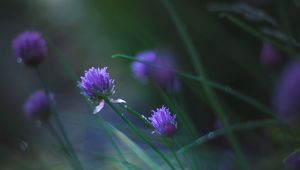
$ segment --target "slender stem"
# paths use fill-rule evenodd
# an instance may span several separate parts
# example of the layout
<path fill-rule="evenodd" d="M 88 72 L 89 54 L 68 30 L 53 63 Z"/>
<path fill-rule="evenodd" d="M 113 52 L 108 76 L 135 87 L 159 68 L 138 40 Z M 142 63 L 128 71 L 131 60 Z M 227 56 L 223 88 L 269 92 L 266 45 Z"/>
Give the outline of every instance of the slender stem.
<path fill-rule="evenodd" d="M 269 120 L 262 120 L 254 121 L 243 123 L 237 124 L 230 126 L 230 129 L 233 131 L 241 131 L 253 129 L 270 125 L 280 125 L 280 122 L 276 120 L 272 119 L 267 119 Z M 225 134 L 225 133 L 224 129 L 217 129 L 219 130 L 212 131 L 205 135 L 200 137 L 193 142 L 183 147 L 176 152 L 179 153 L 184 153 L 188 150 L 194 147 L 205 143 L 216 138 L 221 136 Z"/>
<path fill-rule="evenodd" d="M 225 113 L 217 96 L 211 87 L 204 83 L 202 85 L 205 94 L 210 104 L 217 116 L 221 121 L 221 122 L 225 129 L 227 139 L 228 139 L 229 143 L 235 152 L 239 161 L 240 164 L 243 169 L 249 169 L 249 166 L 243 153 L 241 147 L 236 138 L 229 127 L 229 124 L 227 116 Z M 190 55 L 189 55 L 195 70 L 196 70 L 197 74 L 197 75 L 201 75 L 202 77 L 206 78 L 206 74 L 201 62 L 200 57 L 194 45 L 183 24 L 173 6 L 170 2 L 169 0 L 162 0 L 162 1 L 175 25 L 176 28 L 186 48 Z"/>
<path fill-rule="evenodd" d="M 248 24 L 240 20 L 234 16 L 230 14 L 226 13 L 222 13 L 221 12 L 220 17 L 224 17 L 228 19 L 233 23 L 247 32 L 252 35 L 262 40 L 266 41 L 270 43 L 276 47 L 289 54 L 292 56 L 298 56 L 299 54 L 299 52 L 295 50 L 290 48 L 289 46 L 283 45 L 283 44 L 273 40 L 273 39 L 266 35 L 258 31 L 254 28 Z"/>
<path fill-rule="evenodd" d="M 131 130 L 147 144 L 164 160 L 168 165 L 171 169 L 175 170 L 175 168 L 167 158 L 155 145 L 151 143 L 149 139 L 148 139 L 135 127 L 134 126 L 118 109 L 106 98 L 104 98 L 105 101 L 115 112 L 128 126 Z"/>
<path fill-rule="evenodd" d="M 170 139 L 172 140 L 164 138 L 162 139 L 165 144 L 171 152 L 173 156 L 177 162 L 181 170 L 184 170 L 184 167 L 176 152 L 175 152 L 173 147 L 174 145 L 173 138 Z"/>
<path fill-rule="evenodd" d="M 122 152 L 117 143 L 114 139 L 113 133 L 112 132 L 110 128 L 108 128 L 103 119 L 99 116 L 97 116 L 96 120 L 101 127 L 104 128 L 107 133 L 107 134 L 111 140 L 112 144 L 112 145 L 115 149 L 120 157 L 123 163 L 125 163 L 125 164 L 128 169 L 132 169 L 127 165 L 129 164 Z"/>
<path fill-rule="evenodd" d="M 36 69 L 36 71 L 39 79 L 44 90 L 45 91 L 48 102 L 50 104 L 51 112 L 53 113 L 54 119 L 66 143 L 67 148 L 69 149 L 73 156 L 76 160 L 77 161 L 79 166 L 78 168 L 82 170 L 83 170 L 82 164 L 81 163 L 69 139 L 65 131 L 60 119 L 59 115 L 55 109 L 53 105 L 53 103 L 51 99 L 50 98 L 50 93 L 44 80 L 40 70 L 37 66 Z"/>
<path fill-rule="evenodd" d="M 77 169 L 77 165 L 78 166 L 76 161 L 74 161 L 74 158 L 72 154 L 65 145 L 63 141 L 60 137 L 59 134 L 58 134 L 53 126 L 49 120 L 47 123 L 46 123 L 49 129 L 52 134 L 57 140 L 62 147 L 63 151 L 66 153 L 68 161 L 70 162 L 70 164 L 74 166 L 74 169 Z"/>
<path fill-rule="evenodd" d="M 153 127 L 149 120 L 143 115 L 137 112 L 130 107 L 126 104 L 121 104 L 122 107 L 130 113 L 136 117 L 140 119 L 145 122 L 146 125 L 152 128 L 153 128 Z"/>

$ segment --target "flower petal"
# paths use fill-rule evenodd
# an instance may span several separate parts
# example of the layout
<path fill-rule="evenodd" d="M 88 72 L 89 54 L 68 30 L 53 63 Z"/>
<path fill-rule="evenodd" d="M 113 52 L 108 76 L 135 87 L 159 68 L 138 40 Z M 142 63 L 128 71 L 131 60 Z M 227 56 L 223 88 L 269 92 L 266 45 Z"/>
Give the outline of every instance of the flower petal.
<path fill-rule="evenodd" d="M 115 99 L 111 99 L 109 100 L 113 103 L 116 103 L 121 104 L 122 103 L 126 103 L 126 101 L 122 99 L 118 99 L 114 100 Z"/>
<path fill-rule="evenodd" d="M 94 111 L 93 114 L 95 114 L 99 112 L 103 109 L 105 102 L 104 100 L 101 100 L 98 106 L 96 106 Z"/>

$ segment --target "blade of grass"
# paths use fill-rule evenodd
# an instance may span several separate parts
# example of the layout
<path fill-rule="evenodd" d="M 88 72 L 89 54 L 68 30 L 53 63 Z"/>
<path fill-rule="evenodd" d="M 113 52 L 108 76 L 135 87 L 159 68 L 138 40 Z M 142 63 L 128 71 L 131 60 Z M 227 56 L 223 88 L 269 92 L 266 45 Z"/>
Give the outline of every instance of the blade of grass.
<path fill-rule="evenodd" d="M 109 134 L 109 138 L 112 139 L 111 142 L 112 146 L 114 147 L 122 161 L 122 164 L 124 164 L 128 170 L 132 170 L 132 167 L 128 165 L 130 165 L 130 164 L 123 154 L 116 141 L 114 138 L 113 133 L 114 133 L 111 124 L 109 127 L 109 124 L 105 123 L 101 116 L 98 116 L 96 119 L 98 123 L 107 133 L 108 136 Z"/>
<path fill-rule="evenodd" d="M 268 119 L 266 120 L 262 120 L 254 121 L 243 123 L 235 124 L 230 127 L 232 131 L 242 131 L 249 130 L 266 126 L 273 125 L 278 125 L 282 124 L 278 121 L 273 119 Z M 184 153 L 196 146 L 203 144 L 209 141 L 221 136 L 225 134 L 225 133 L 224 129 L 217 129 L 219 130 L 212 131 L 205 135 L 200 137 L 193 142 L 183 147 L 176 152 L 178 153 Z"/>
<path fill-rule="evenodd" d="M 264 41 L 266 41 L 270 43 L 279 49 L 280 49 L 285 52 L 291 55 L 299 55 L 299 52 L 296 51 L 287 46 L 280 43 L 267 36 L 262 33 L 258 31 L 254 28 L 252 27 L 248 24 L 240 20 L 236 17 L 230 14 L 226 13 L 222 13 L 218 16 L 221 18 L 226 18 L 233 23 L 247 32 L 252 35 Z"/>
<path fill-rule="evenodd" d="M 135 154 L 140 159 L 151 169 L 159 169 L 159 166 L 149 157 L 148 156 L 142 149 L 131 140 L 129 138 L 114 127 L 108 124 L 117 138 L 121 139 L 117 141 L 121 141 L 128 146 L 128 148 L 132 150 Z"/>
<path fill-rule="evenodd" d="M 268 114 L 270 116 L 274 116 L 274 115 L 271 109 L 252 98 L 228 86 L 215 82 L 203 77 L 204 76 L 197 76 L 184 72 L 175 70 L 171 70 L 174 72 L 178 75 L 185 78 L 196 81 L 200 83 L 204 83 L 211 87 L 221 91 L 230 95 L 256 108 L 264 113 Z M 116 54 L 110 57 L 115 58 L 120 58 L 129 60 L 134 61 L 140 62 L 156 68 L 164 69 L 164 67 L 163 66 L 155 65 L 142 61 L 130 56 L 122 54 Z"/>

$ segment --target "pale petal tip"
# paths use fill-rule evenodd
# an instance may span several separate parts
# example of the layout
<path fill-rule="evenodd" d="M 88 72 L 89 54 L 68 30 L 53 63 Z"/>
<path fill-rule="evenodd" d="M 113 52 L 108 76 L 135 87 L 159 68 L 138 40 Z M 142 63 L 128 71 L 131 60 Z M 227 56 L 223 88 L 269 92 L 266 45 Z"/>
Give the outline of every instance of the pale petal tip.
<path fill-rule="evenodd" d="M 126 101 L 122 99 L 117 99 L 115 100 L 113 99 L 109 100 L 113 103 L 118 103 L 119 104 L 126 103 Z"/>
<path fill-rule="evenodd" d="M 105 102 L 104 100 L 101 100 L 97 106 L 95 108 L 93 114 L 96 114 L 102 110 L 104 106 Z"/>

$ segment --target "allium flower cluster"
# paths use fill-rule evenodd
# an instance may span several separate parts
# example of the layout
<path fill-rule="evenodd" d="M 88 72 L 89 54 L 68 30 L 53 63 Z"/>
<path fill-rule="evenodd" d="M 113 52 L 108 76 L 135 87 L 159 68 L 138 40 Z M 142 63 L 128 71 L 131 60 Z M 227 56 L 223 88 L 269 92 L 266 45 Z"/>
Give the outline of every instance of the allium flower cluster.
<path fill-rule="evenodd" d="M 114 84 L 114 80 L 112 80 L 107 72 L 107 67 L 101 68 L 95 68 L 93 67 L 86 71 L 85 72 L 84 76 L 81 77 L 81 82 L 78 83 L 78 85 L 81 89 L 82 90 L 82 94 L 88 98 L 91 101 L 99 105 L 95 109 L 94 113 L 98 113 L 104 106 L 105 101 L 103 100 L 106 98 L 111 100 L 111 102 L 118 103 L 124 103 L 125 101 L 121 99 L 114 100 L 110 98 L 115 92 L 114 88 L 115 88 Z"/>
<path fill-rule="evenodd" d="M 30 66 L 36 66 L 40 64 L 43 61 L 47 54 L 47 49 L 45 40 L 43 38 L 39 32 L 23 32 L 14 39 L 12 44 L 12 48 L 18 61 L 22 61 L 25 65 Z"/>
<path fill-rule="evenodd" d="M 296 61 L 296 62 L 289 64 L 283 72 L 278 82 L 274 98 L 273 103 L 278 115 L 278 118 L 291 125 L 295 125 L 299 124 L 300 118 L 300 87 L 299 89 L 300 81 L 300 61 Z"/>
<path fill-rule="evenodd" d="M 155 132 L 160 135 L 169 137 L 172 136 L 173 136 L 177 129 L 176 115 L 174 115 L 172 116 L 168 108 L 164 106 L 161 106 L 163 107 L 156 109 L 155 111 L 151 111 L 153 112 L 152 116 L 148 119 L 152 122 L 151 123 L 155 129 Z"/>
<path fill-rule="evenodd" d="M 171 57 L 167 55 L 163 55 L 160 53 L 153 51 L 147 51 L 137 54 L 137 61 L 132 63 L 132 70 L 134 74 L 135 77 L 142 82 L 147 82 L 151 81 L 151 82 L 174 92 L 179 91 L 180 87 L 180 84 L 178 80 L 174 71 L 175 67 L 175 64 Z"/>
<path fill-rule="evenodd" d="M 49 95 L 49 100 L 48 100 L 47 94 L 43 91 L 41 90 L 37 90 L 39 91 L 34 92 L 26 101 L 23 108 L 26 115 L 27 116 L 29 117 L 40 121 L 43 122 L 47 121 L 49 117 L 51 114 L 51 104 L 54 104 L 55 102 L 54 96 L 51 92 Z M 51 103 L 49 103 L 49 101 L 50 100 Z"/>

